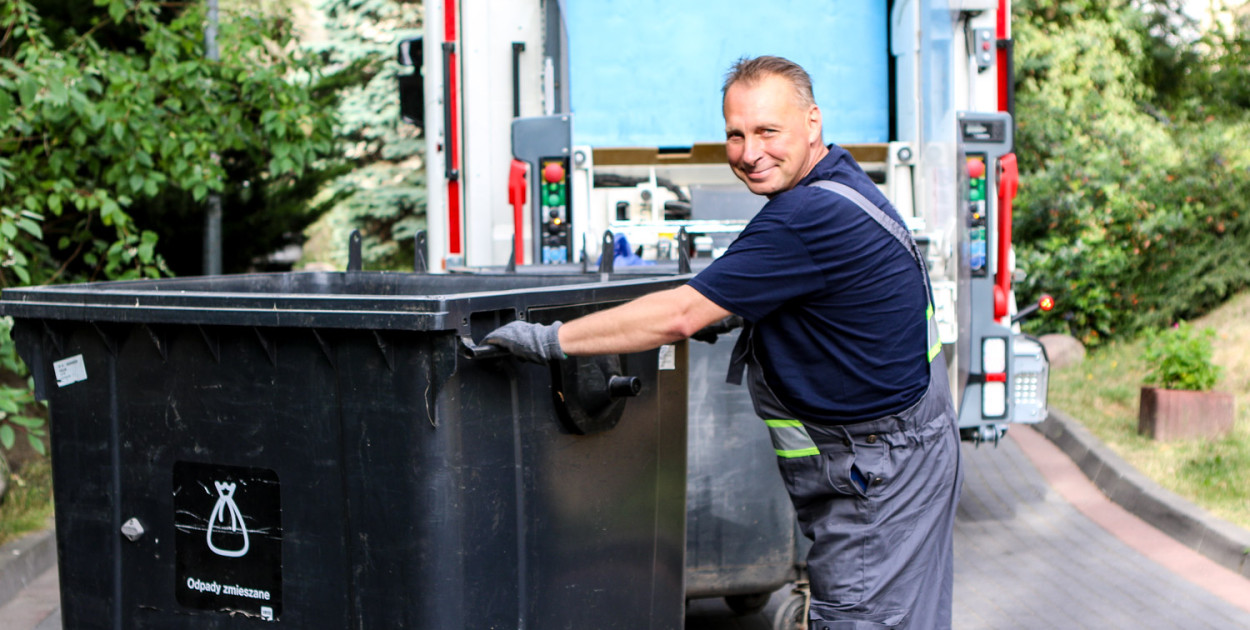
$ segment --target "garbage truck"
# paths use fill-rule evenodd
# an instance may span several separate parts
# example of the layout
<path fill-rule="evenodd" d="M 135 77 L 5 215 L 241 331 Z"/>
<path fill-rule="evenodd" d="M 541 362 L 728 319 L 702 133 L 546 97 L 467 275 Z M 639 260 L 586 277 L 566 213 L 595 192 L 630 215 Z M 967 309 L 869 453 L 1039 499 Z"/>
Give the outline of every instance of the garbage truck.
<path fill-rule="evenodd" d="M 658 270 L 680 259 L 698 268 L 720 255 L 766 200 L 751 194 L 734 176 L 726 162 L 721 101 L 722 78 L 737 58 L 771 54 L 795 60 L 811 74 L 817 103 L 824 113 L 824 140 L 845 147 L 897 208 L 928 261 L 939 331 L 964 440 L 995 443 L 1013 423 L 1038 423 L 1046 417 L 1048 362 L 1042 344 L 1020 332 L 1017 319 L 1052 303 L 1047 299 L 1018 309 L 1011 232 L 1013 200 L 1020 185 L 1013 145 L 1015 133 L 1010 0 L 843 0 L 837 3 L 658 0 L 610 3 L 557 0 L 431 0 L 425 3 L 424 35 L 399 43 L 400 62 L 412 68 L 399 77 L 402 117 L 422 127 L 427 141 L 427 229 L 424 255 L 432 272 L 501 267 L 539 272 L 564 267 L 595 269 L 626 241 L 630 261 Z M 691 344 L 687 509 L 687 598 L 725 596 L 735 610 L 758 610 L 778 581 L 801 582 L 803 543 L 786 521 L 778 534 L 760 531 L 758 510 L 788 510 L 780 482 L 729 492 L 719 486 L 725 467 L 772 457 L 763 425 L 742 428 L 742 440 L 726 437 L 752 410 L 724 404 L 734 395 L 711 381 L 724 371 L 696 366 L 696 360 L 726 361 L 731 341 L 714 350 Z M 731 550 L 775 543 L 779 535 L 790 550 L 761 565 L 733 565 Z M 784 597 L 775 627 L 791 627 L 797 600 Z M 696 541 L 707 513 L 715 513 L 716 534 Z M 693 411 L 705 395 L 718 397 L 707 414 Z M 729 530 L 720 526 L 734 520 L 756 524 Z M 699 431 L 695 425 L 703 417 L 718 430 Z"/>
<path fill-rule="evenodd" d="M 825 114 L 825 139 L 846 147 L 904 217 L 930 263 L 936 313 L 965 439 L 996 440 L 1011 423 L 1039 422 L 1045 417 L 1047 361 L 1039 344 L 1018 333 L 1011 232 L 1012 203 L 1020 183 L 1015 158 L 1009 0 L 850 0 L 819 7 L 797 0 L 762 3 L 728 0 L 713 7 L 694 0 L 606 4 L 555 0 L 439 0 L 425 3 L 425 37 L 401 43 L 400 59 L 414 67 L 400 82 L 405 117 L 423 126 L 426 140 L 428 256 L 434 270 L 467 266 L 560 264 L 599 259 L 603 232 L 621 235 L 648 261 L 677 259 L 676 235 L 685 228 L 695 260 L 717 257 L 766 200 L 748 193 L 726 165 L 719 97 L 723 74 L 738 57 L 777 53 L 801 64 L 812 74 L 816 99 Z"/>

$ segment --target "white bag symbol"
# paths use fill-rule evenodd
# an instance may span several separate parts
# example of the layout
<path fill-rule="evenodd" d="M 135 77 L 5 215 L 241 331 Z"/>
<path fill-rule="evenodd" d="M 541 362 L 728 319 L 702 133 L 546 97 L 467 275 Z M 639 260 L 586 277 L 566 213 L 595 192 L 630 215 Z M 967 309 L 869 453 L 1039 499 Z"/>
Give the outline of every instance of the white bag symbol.
<path fill-rule="evenodd" d="M 226 557 L 240 557 L 246 555 L 250 545 L 249 536 L 242 515 L 233 499 L 233 495 L 236 489 L 236 484 L 219 482 L 213 482 L 219 495 L 218 499 L 209 518 L 206 537 L 209 549 L 218 555 Z M 223 550 L 214 544 L 213 538 L 219 522 L 224 525 L 227 511 L 230 519 L 229 532 L 242 533 L 242 548 L 237 550 Z"/>

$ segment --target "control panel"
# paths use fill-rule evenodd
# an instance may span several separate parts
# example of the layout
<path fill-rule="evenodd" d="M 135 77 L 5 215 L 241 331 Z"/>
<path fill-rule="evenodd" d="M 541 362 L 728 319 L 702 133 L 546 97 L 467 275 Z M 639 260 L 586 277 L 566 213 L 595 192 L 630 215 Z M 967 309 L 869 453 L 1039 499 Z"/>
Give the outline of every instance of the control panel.
<path fill-rule="evenodd" d="M 571 214 L 569 210 L 569 166 L 567 158 L 541 158 L 540 163 L 540 186 L 539 197 L 542 226 L 542 240 L 541 261 L 544 265 L 571 261 Z"/>
<path fill-rule="evenodd" d="M 519 257 L 543 264 L 563 263 L 574 260 L 570 175 L 570 157 L 572 153 L 571 115 L 554 115 L 515 119 L 512 124 L 512 143 L 514 158 L 528 165 L 531 186 L 530 225 L 533 257 Z M 521 212 L 517 210 L 513 228 L 518 236 L 523 232 Z"/>
<path fill-rule="evenodd" d="M 959 427 L 974 432 L 981 427 L 1011 421 L 1012 401 L 1009 385 L 1015 375 L 1013 367 L 1013 333 L 997 314 L 995 284 L 1001 274 L 1007 273 L 1006 257 L 998 246 L 1010 244 L 1002 232 L 1006 217 L 1001 216 L 999 200 L 999 174 L 1001 163 L 1012 151 L 1012 120 L 1008 114 L 995 112 L 958 112 L 957 116 L 959 232 L 958 236 L 960 261 L 956 300 L 960 330 L 957 341 L 956 390 L 962 392 L 959 413 Z"/>
<path fill-rule="evenodd" d="M 987 212 L 988 208 L 987 198 L 988 190 L 986 155 L 982 153 L 970 153 L 965 156 L 968 182 L 965 192 L 968 211 L 967 215 L 969 242 L 969 264 L 971 276 L 982 277 L 988 275 L 987 262 L 988 242 L 987 238 L 988 222 Z"/>

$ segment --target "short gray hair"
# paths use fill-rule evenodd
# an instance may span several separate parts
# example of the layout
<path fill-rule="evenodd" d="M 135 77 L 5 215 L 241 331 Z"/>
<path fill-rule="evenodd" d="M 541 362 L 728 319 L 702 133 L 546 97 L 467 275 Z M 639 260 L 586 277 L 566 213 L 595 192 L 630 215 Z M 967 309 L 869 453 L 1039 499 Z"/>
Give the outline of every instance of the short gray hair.
<path fill-rule="evenodd" d="M 722 99 L 732 85 L 738 83 L 755 84 L 769 76 L 777 76 L 788 80 L 793 86 L 800 105 L 804 107 L 815 105 L 810 75 L 799 65 L 785 58 L 774 56 L 761 56 L 753 58 L 742 57 L 728 70 L 722 89 Z"/>

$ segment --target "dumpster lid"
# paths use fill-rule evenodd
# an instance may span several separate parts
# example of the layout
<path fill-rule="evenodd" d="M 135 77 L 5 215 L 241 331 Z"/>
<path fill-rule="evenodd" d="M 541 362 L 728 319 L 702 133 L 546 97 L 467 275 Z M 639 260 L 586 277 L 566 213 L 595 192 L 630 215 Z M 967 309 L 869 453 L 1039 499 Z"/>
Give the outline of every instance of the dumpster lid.
<path fill-rule="evenodd" d="M 493 275 L 419 274 L 363 271 L 341 272 L 317 271 L 249 274 L 75 284 L 5 289 L 0 296 L 0 316 L 73 321 L 420 330 L 455 330 L 467 327 L 469 314 L 477 311 L 534 308 L 631 299 L 647 293 L 684 284 L 691 276 L 634 277 L 606 279 L 599 275 Z"/>

